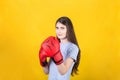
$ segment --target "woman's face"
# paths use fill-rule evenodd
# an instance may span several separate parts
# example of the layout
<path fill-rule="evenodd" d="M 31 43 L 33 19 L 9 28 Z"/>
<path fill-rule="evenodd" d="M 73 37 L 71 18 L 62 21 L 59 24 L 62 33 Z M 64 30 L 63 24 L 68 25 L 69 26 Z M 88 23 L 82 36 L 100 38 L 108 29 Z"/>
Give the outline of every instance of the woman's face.
<path fill-rule="evenodd" d="M 67 32 L 67 30 L 66 26 L 62 24 L 59 22 L 57 22 L 56 27 L 56 33 L 57 37 L 61 40 L 67 38 L 66 36 Z"/>

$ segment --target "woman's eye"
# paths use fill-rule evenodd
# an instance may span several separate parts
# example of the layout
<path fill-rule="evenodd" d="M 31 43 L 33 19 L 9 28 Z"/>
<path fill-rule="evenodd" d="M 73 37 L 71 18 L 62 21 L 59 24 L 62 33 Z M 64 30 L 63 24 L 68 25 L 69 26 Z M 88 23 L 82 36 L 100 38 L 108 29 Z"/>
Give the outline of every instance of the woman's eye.
<path fill-rule="evenodd" d="M 58 27 L 55 28 L 58 29 Z"/>
<path fill-rule="evenodd" d="M 64 27 L 61 27 L 61 29 L 64 29 Z"/>

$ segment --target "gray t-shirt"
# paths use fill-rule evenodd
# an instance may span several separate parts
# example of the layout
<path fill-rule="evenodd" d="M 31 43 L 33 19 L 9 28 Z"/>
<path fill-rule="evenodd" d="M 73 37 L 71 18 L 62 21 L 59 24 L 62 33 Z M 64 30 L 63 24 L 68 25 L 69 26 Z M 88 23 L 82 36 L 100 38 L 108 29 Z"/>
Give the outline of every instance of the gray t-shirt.
<path fill-rule="evenodd" d="M 68 57 L 70 57 L 75 61 L 76 61 L 79 49 L 78 49 L 77 45 L 74 44 L 70 42 L 66 42 L 68 43 L 60 43 L 60 49 L 63 56 L 63 60 L 65 61 Z M 62 75 L 60 74 L 57 67 L 55 63 L 51 60 L 49 68 L 49 75 L 48 80 L 70 80 L 70 77 L 72 70 L 73 67 L 75 62 L 74 61 L 72 65 L 66 74 Z"/>

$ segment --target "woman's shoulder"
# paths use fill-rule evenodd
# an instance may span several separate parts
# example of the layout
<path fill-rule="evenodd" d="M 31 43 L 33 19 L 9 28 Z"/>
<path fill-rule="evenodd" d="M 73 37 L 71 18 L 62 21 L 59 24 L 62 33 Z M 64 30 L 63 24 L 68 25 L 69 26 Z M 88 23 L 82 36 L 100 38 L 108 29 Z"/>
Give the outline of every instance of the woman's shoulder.
<path fill-rule="evenodd" d="M 69 42 L 68 47 L 68 49 L 79 49 L 77 45 L 71 42 Z"/>
<path fill-rule="evenodd" d="M 79 50 L 78 46 L 75 44 L 71 42 L 66 42 L 68 43 L 61 43 L 61 47 L 67 50 L 75 50 L 73 49 L 78 50 Z"/>
<path fill-rule="evenodd" d="M 70 43 L 67 49 L 67 56 L 68 56 L 72 58 L 76 61 L 79 50 L 78 46 L 76 44 L 72 43 Z"/>

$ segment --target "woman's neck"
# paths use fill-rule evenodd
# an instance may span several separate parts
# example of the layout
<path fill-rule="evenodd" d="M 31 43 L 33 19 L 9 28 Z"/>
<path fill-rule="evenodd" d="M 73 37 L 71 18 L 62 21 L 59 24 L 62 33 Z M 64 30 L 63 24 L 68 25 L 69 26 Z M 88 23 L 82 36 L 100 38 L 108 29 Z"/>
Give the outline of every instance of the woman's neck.
<path fill-rule="evenodd" d="M 65 39 L 61 39 L 60 41 L 61 43 L 65 43 L 69 42 L 67 38 Z"/>

